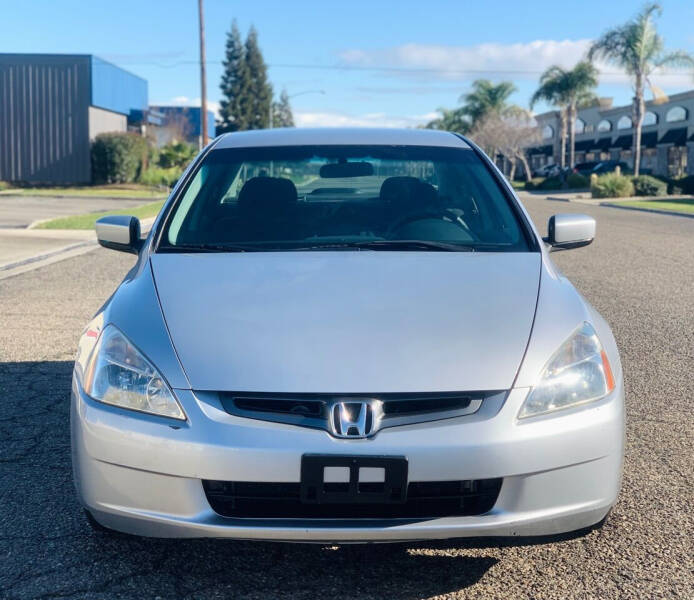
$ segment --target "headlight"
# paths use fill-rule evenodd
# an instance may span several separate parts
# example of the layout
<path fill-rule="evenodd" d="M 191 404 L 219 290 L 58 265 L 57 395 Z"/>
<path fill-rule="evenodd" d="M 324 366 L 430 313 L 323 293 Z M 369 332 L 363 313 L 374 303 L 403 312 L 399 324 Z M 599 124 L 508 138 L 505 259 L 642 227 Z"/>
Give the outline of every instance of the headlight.
<path fill-rule="evenodd" d="M 585 322 L 562 345 L 549 361 L 543 371 L 538 385 L 531 390 L 519 413 L 519 419 L 551 412 L 598 400 L 611 392 L 615 386 L 613 374 L 605 352 L 592 326 Z"/>
<path fill-rule="evenodd" d="M 98 401 L 128 409 L 184 420 L 186 416 L 164 379 L 153 366 L 115 326 L 109 324 L 102 332 L 89 364 L 85 381 L 85 390 L 88 395 Z"/>

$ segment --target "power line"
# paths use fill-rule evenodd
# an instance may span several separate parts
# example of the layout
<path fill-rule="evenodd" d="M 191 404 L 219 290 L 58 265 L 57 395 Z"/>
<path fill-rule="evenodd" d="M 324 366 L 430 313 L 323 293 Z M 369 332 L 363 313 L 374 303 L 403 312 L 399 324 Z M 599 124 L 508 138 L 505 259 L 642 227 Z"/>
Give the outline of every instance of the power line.
<path fill-rule="evenodd" d="M 519 75 L 541 75 L 545 70 L 523 69 L 457 69 L 426 67 L 365 66 L 336 64 L 332 65 L 309 64 L 303 63 L 267 63 L 268 67 L 275 68 L 287 68 L 317 70 L 352 71 L 361 72 L 387 72 L 420 73 L 474 75 L 488 74 Z M 200 62 L 196 60 L 180 60 L 170 63 L 163 63 L 155 61 L 119 61 L 119 64 L 152 66 L 168 69 L 184 66 L 199 66 Z M 658 77 L 681 76 L 687 71 L 674 72 L 668 71 L 656 74 Z M 600 75 L 611 75 L 618 76 L 627 74 L 617 71 L 599 71 Z M 223 65 L 223 60 L 206 60 L 205 65 Z"/>

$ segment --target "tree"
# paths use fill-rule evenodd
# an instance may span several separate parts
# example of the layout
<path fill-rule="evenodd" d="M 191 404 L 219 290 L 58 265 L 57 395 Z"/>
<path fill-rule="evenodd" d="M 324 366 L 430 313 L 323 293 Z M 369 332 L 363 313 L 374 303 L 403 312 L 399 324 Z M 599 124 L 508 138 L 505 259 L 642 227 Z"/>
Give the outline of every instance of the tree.
<path fill-rule="evenodd" d="M 463 102 L 461 109 L 462 114 L 468 118 L 471 127 L 475 126 L 477 122 L 492 113 L 503 114 L 509 108 L 508 101 L 509 97 L 516 91 L 516 87 L 510 82 L 501 82 L 498 84 L 494 84 L 488 80 L 480 79 L 473 82 L 472 86 L 474 90 L 461 96 L 459 101 Z"/>
<path fill-rule="evenodd" d="M 248 95 L 249 100 L 247 129 L 262 129 L 268 127 L 273 96 L 272 87 L 268 81 L 266 65 L 258 44 L 258 36 L 255 27 L 250 28 L 245 44 L 245 60 L 248 71 L 249 80 Z"/>
<path fill-rule="evenodd" d="M 541 100 L 559 107 L 560 125 L 560 167 L 566 167 L 566 145 L 567 127 L 569 139 L 569 165 L 573 167 L 575 160 L 575 126 L 578 108 L 587 105 L 596 98 L 592 90 L 597 84 L 597 71 L 593 65 L 586 61 L 581 61 L 575 65 L 573 69 L 564 69 L 556 65 L 548 68 L 542 75 L 540 81 L 540 86 L 533 95 L 530 102 L 531 107 Z"/>
<path fill-rule="evenodd" d="M 477 122 L 476 126 L 470 133 L 470 137 L 487 152 L 488 156 L 495 157 L 500 152 L 511 164 L 509 179 L 513 180 L 518 160 L 523 166 L 526 181 L 530 180 L 531 172 L 526 153 L 527 148 L 539 142 L 541 137 L 537 124 L 528 111 L 517 107 L 508 107 L 502 115 L 497 111 L 491 112 Z"/>
<path fill-rule="evenodd" d="M 578 108 L 585 107 L 597 99 L 593 89 L 598 85 L 597 70 L 589 61 L 581 61 L 575 65 L 573 69 L 564 71 L 564 83 L 565 91 L 568 102 L 569 144 L 569 164 L 572 168 L 575 163 L 575 127 Z"/>
<path fill-rule="evenodd" d="M 462 133 L 468 133 L 481 120 L 486 116 L 492 113 L 502 114 L 509 109 L 508 98 L 517 90 L 511 82 L 502 82 L 496 85 L 487 80 L 480 79 L 473 82 L 473 90 L 461 96 L 459 100 L 464 105 L 454 109 L 439 108 L 440 117 L 431 121 L 425 125 L 425 128 L 452 131 Z"/>
<path fill-rule="evenodd" d="M 160 143 L 157 145 L 167 144 L 173 142 L 187 141 L 191 136 L 192 129 L 189 108 L 184 108 L 180 111 L 173 111 L 165 113 L 162 126 L 157 128 L 148 128 L 148 132 L 152 131 L 156 129 L 156 140 Z"/>
<path fill-rule="evenodd" d="M 631 78 L 634 91 L 633 110 L 633 122 L 634 174 L 638 176 L 640 168 L 641 146 L 641 133 L 645 109 L 644 93 L 646 85 L 653 88 L 650 78 L 657 68 L 668 66 L 678 67 L 694 65 L 694 57 L 683 51 L 665 52 L 663 39 L 657 32 L 654 17 L 661 13 L 661 6 L 657 3 L 647 4 L 631 21 L 607 31 L 593 43 L 587 56 L 590 60 L 603 59 L 608 63 L 623 69 Z"/>
<path fill-rule="evenodd" d="M 462 108 L 453 109 L 439 108 L 440 117 L 429 122 L 425 126 L 425 128 L 456 132 L 464 134 L 468 132 L 470 128 L 469 122 L 462 113 Z"/>
<path fill-rule="evenodd" d="M 197 147 L 185 141 L 171 141 L 160 149 L 158 162 L 160 167 L 165 168 L 177 167 L 182 169 L 188 165 L 193 159 L 197 153 Z"/>
<path fill-rule="evenodd" d="M 532 109 L 538 102 L 543 101 L 551 105 L 557 106 L 559 114 L 559 136 L 560 142 L 559 163 L 562 170 L 566 165 L 566 144 L 568 112 L 568 102 L 561 85 L 561 69 L 555 66 L 551 66 L 541 75 L 539 88 L 534 93 L 530 100 L 530 108 Z"/>
<path fill-rule="evenodd" d="M 294 127 L 295 125 L 292 111 L 287 92 L 284 88 L 281 93 L 278 101 L 273 103 L 273 118 L 272 127 Z"/>
<path fill-rule="evenodd" d="M 246 60 L 245 50 L 237 24 L 234 19 L 231 29 L 227 34 L 225 59 L 223 63 L 223 73 L 220 86 L 222 93 L 222 98 L 220 102 L 220 114 L 221 118 L 219 128 L 221 132 L 235 131 L 248 129 L 249 115 L 249 103 L 250 75 Z"/>

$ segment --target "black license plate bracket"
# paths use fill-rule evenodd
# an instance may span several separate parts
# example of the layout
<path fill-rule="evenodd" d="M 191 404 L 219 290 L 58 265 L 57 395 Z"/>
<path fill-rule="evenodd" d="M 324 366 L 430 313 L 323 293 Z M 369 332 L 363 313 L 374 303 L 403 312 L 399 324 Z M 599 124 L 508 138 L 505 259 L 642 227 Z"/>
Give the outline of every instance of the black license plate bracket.
<path fill-rule="evenodd" d="M 405 502 L 407 497 L 408 462 L 405 456 L 356 456 L 307 454 L 302 456 L 301 473 L 300 498 L 303 503 L 322 504 L 352 504 L 356 503 L 373 504 L 400 504 Z M 349 481 L 333 482 L 325 481 L 325 467 L 340 467 L 349 469 Z M 383 469 L 383 481 L 360 481 L 361 469 L 376 470 Z"/>

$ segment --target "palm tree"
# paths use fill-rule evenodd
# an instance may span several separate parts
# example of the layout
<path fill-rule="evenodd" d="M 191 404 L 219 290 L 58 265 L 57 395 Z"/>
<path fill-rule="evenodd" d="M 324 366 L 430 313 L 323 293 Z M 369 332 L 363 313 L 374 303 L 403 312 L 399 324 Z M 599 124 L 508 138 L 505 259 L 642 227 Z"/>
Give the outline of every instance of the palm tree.
<path fill-rule="evenodd" d="M 596 98 L 592 91 L 597 84 L 597 71 L 593 65 L 585 60 L 576 64 L 573 69 L 567 70 L 555 65 L 547 69 L 542 75 L 540 81 L 540 86 L 533 95 L 530 102 L 531 107 L 541 100 L 559 107 L 561 133 L 560 166 L 564 168 L 566 161 L 566 139 L 568 126 L 569 144 L 569 165 L 574 166 L 575 150 L 575 125 L 578 108 L 587 105 Z"/>
<path fill-rule="evenodd" d="M 672 66 L 694 66 L 694 58 L 684 51 L 664 52 L 663 38 L 658 34 L 653 18 L 661 13 L 661 7 L 657 2 L 645 6 L 635 18 L 623 25 L 606 31 L 591 47 L 588 54 L 589 60 L 602 59 L 611 64 L 625 70 L 632 80 L 634 90 L 633 111 L 634 131 L 633 135 L 634 159 L 634 174 L 639 175 L 641 148 L 641 133 L 643 118 L 645 113 L 644 90 L 646 85 L 652 86 L 650 78 L 657 67 Z"/>
<path fill-rule="evenodd" d="M 510 82 L 502 82 L 495 84 L 488 80 L 480 79 L 473 82 L 472 86 L 474 90 L 461 96 L 459 100 L 463 105 L 460 112 L 469 119 L 471 128 L 475 126 L 480 120 L 492 113 L 503 114 L 509 108 L 508 101 L 509 97 L 516 91 L 516 87 Z"/>
<path fill-rule="evenodd" d="M 568 104 L 569 142 L 569 166 L 573 168 L 575 161 L 575 125 L 577 118 L 577 111 L 579 107 L 583 107 L 594 101 L 597 98 L 592 90 L 597 86 L 598 82 L 597 75 L 597 70 L 589 61 L 581 61 L 575 65 L 573 69 L 564 71 L 563 76 L 564 89 Z"/>
<path fill-rule="evenodd" d="M 452 109 L 440 108 L 436 110 L 441 116 L 427 123 L 424 127 L 428 129 L 437 129 L 447 131 L 451 131 L 466 134 L 470 129 L 470 124 L 466 117 L 462 113 L 462 109 L 458 108 Z"/>
<path fill-rule="evenodd" d="M 560 167 L 563 169 L 566 164 L 566 147 L 568 108 L 569 101 L 564 86 L 563 76 L 564 70 L 557 66 L 552 66 L 541 75 L 539 88 L 535 92 L 530 100 L 530 107 L 533 108 L 538 102 L 543 101 L 551 105 L 557 106 L 559 110 L 560 147 L 559 160 Z"/>

